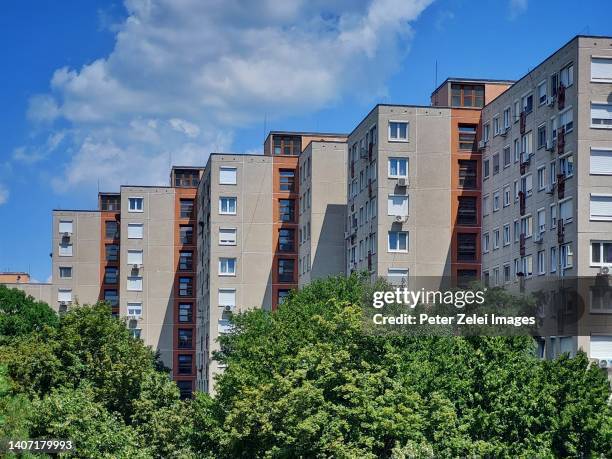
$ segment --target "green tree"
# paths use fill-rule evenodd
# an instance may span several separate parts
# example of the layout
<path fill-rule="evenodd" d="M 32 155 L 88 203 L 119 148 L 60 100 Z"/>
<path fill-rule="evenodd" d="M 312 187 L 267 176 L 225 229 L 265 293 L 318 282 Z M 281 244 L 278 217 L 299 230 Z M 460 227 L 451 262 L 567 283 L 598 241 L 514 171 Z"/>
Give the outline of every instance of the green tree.
<path fill-rule="evenodd" d="M 586 456 L 610 453 L 610 387 L 605 375 L 581 354 L 572 359 L 566 357 L 549 363 L 535 357 L 533 340 L 528 337 L 421 337 L 374 333 L 363 327 L 362 304 L 372 290 L 356 276 L 318 281 L 291 295 L 273 314 L 259 309 L 235 316 L 235 332 L 221 339 L 222 351 L 217 357 L 229 367 L 216 381 L 217 398 L 199 397 L 193 405 L 194 425 L 207 428 L 192 438 L 194 450 L 220 457 L 466 457 L 561 457 L 582 454 Z"/>
<path fill-rule="evenodd" d="M 40 301 L 36 301 L 33 297 L 20 290 L 0 285 L 0 344 L 7 343 L 11 338 L 22 336 L 36 331 L 40 331 L 46 326 L 53 327 L 57 327 L 58 323 L 58 315 L 45 303 Z"/>

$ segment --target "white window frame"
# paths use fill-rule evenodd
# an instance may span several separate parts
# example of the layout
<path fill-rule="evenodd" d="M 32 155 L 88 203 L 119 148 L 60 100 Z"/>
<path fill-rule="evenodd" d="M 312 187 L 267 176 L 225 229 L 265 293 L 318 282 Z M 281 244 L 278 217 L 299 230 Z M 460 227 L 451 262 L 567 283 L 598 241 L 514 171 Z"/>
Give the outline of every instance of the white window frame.
<path fill-rule="evenodd" d="M 611 72 L 612 72 L 612 61 L 612 57 L 608 56 L 601 56 L 591 55 L 591 64 L 590 71 L 591 69 L 590 78 L 591 83 L 612 83 L 612 73 L 609 78 L 605 77 L 593 77 L 593 60 L 602 61 L 608 61 L 600 64 L 604 65 L 608 65 Z"/>
<path fill-rule="evenodd" d="M 143 309 L 142 302 L 128 302 L 127 305 L 127 315 L 136 317 L 141 318 Z M 129 311 L 132 310 L 131 312 Z"/>
<path fill-rule="evenodd" d="M 409 231 L 388 231 L 387 244 L 387 251 L 390 253 L 408 253 L 409 249 Z M 391 233 L 398 233 L 397 242 L 397 247 L 401 246 L 400 245 L 400 241 L 399 234 L 405 234 L 406 244 L 406 249 L 392 248 L 390 244 L 391 242 Z"/>
<path fill-rule="evenodd" d="M 58 226 L 59 233 L 62 234 L 67 233 L 72 234 L 73 232 L 73 220 L 63 220 L 63 219 L 59 221 Z"/>
<path fill-rule="evenodd" d="M 142 223 L 128 223 L 128 239 L 143 239 L 144 233 L 144 224 Z M 135 237 L 134 232 L 137 228 L 140 228 L 140 236 L 136 236 Z M 131 233 L 130 230 L 130 229 L 134 230 Z"/>
<path fill-rule="evenodd" d="M 503 246 L 506 246 L 511 244 L 511 235 L 510 224 L 508 223 L 509 224 L 504 224 L 503 229 L 502 236 L 503 234 L 502 239 Z"/>
<path fill-rule="evenodd" d="M 237 272 L 237 258 L 233 257 L 219 257 L 218 264 L 218 275 L 220 276 L 227 277 L 225 276 L 231 277 L 235 277 Z M 223 265 L 229 260 L 234 260 L 233 267 L 233 271 L 223 271 Z M 228 269 L 229 268 L 229 264 L 227 264 Z"/>
<path fill-rule="evenodd" d="M 538 105 L 541 106 L 546 104 L 547 103 L 548 93 L 547 80 L 544 80 L 539 83 L 537 87 L 538 101 Z M 542 95 L 539 93 L 541 93 L 540 89 L 544 86 L 544 100 L 542 100 Z"/>
<path fill-rule="evenodd" d="M 73 276 L 72 275 L 73 267 L 71 266 L 60 266 L 59 269 L 59 278 L 62 279 L 72 279 Z M 70 272 L 70 276 L 62 276 L 62 270 L 69 270 Z"/>
<path fill-rule="evenodd" d="M 69 257 L 73 256 L 73 244 L 71 243 L 60 243 L 59 246 L 58 251 L 58 255 L 61 257 Z M 63 251 L 62 248 L 66 248 Z"/>
<path fill-rule="evenodd" d="M 410 122 L 403 120 L 388 120 L 388 142 L 408 142 L 410 137 Z M 392 137 L 392 124 L 405 124 L 406 136 L 405 138 L 399 137 L 400 130 L 398 125 L 397 132 L 398 137 Z"/>
<path fill-rule="evenodd" d="M 144 197 L 142 196 L 129 196 L 128 199 L 128 212 L 133 213 L 143 213 L 144 211 Z M 139 202 L 140 204 L 140 208 L 131 206 L 133 203 L 137 203 Z"/>
<path fill-rule="evenodd" d="M 227 166 L 219 166 L 219 185 L 237 185 L 237 167 Z M 224 179 L 224 172 L 229 173 L 233 172 L 233 176 L 228 179 Z"/>
<path fill-rule="evenodd" d="M 590 127 L 594 129 L 612 129 L 612 123 L 596 124 L 593 123 L 593 106 L 596 105 L 600 105 L 612 108 L 612 103 L 606 102 L 608 101 L 603 102 L 591 101 L 590 112 L 589 110 L 590 123 Z M 596 118 L 599 119 L 610 119 L 608 118 Z"/>
<path fill-rule="evenodd" d="M 571 215 L 570 217 L 563 219 L 563 224 L 565 225 L 570 223 L 573 221 L 574 207 L 573 197 L 569 197 L 559 201 L 559 208 L 557 216 L 558 216 L 558 219 L 562 218 L 561 207 L 561 205 L 570 202 L 571 210 L 572 210 Z"/>
<path fill-rule="evenodd" d="M 488 253 L 490 249 L 490 237 L 488 232 L 484 232 L 486 233 L 483 233 L 483 244 L 482 242 L 483 249 L 483 253 Z"/>
<path fill-rule="evenodd" d="M 612 194 L 596 193 L 591 193 L 590 196 L 590 221 L 612 221 L 612 215 L 606 216 L 598 216 L 594 217 L 592 212 L 591 205 L 592 198 L 595 197 L 610 198 L 608 199 L 612 200 Z"/>
<path fill-rule="evenodd" d="M 387 162 L 388 164 L 388 178 L 393 179 L 407 178 L 409 174 L 409 159 L 405 157 L 389 157 Z M 393 175 L 391 171 L 391 161 L 397 161 L 397 170 L 398 174 Z M 404 175 L 399 174 L 400 168 L 399 166 L 401 161 L 405 162 L 405 168 L 406 174 Z"/>
<path fill-rule="evenodd" d="M 590 146 L 590 154 L 589 158 L 590 164 L 589 171 L 590 175 L 598 175 L 605 176 L 612 175 L 612 148 L 608 148 L 596 147 Z M 592 158 L 593 152 L 604 152 L 610 154 L 610 167 L 602 172 L 594 172 L 592 166 Z"/>
<path fill-rule="evenodd" d="M 558 259 L 557 252 L 557 248 L 556 246 L 552 246 L 551 248 L 550 246 L 550 272 L 553 273 L 557 271 Z"/>
<path fill-rule="evenodd" d="M 231 196 L 220 196 L 219 199 L 219 214 L 222 215 L 237 215 L 237 197 Z M 224 200 L 228 200 L 228 210 L 229 208 L 229 201 L 230 203 L 232 199 L 234 203 L 234 210 L 233 212 L 229 211 L 224 211 L 223 208 L 223 202 Z"/>
<path fill-rule="evenodd" d="M 234 288 L 220 288 L 218 289 L 218 293 L 217 302 L 219 307 L 223 307 L 230 306 L 231 308 L 235 308 L 236 306 L 236 289 Z M 233 304 L 225 304 L 224 302 L 225 300 L 222 301 L 222 295 L 232 295 L 233 293 Z"/>
<path fill-rule="evenodd" d="M 590 267 L 599 267 L 608 266 L 608 267 L 612 266 L 612 263 L 607 263 L 603 261 L 603 248 L 604 250 L 603 244 L 612 244 L 612 240 L 591 240 L 589 247 L 589 251 Z M 599 253 L 600 251 L 600 261 L 598 262 L 593 261 L 593 244 L 600 244 Z"/>
<path fill-rule="evenodd" d="M 402 285 L 407 286 L 408 284 L 409 273 L 409 269 L 407 268 L 389 267 L 387 271 L 387 278 L 389 282 L 393 285 Z"/>
<path fill-rule="evenodd" d="M 130 265 L 134 265 L 134 264 L 138 265 L 142 265 L 143 263 L 143 250 L 137 250 L 129 249 L 127 252 L 127 264 Z M 137 255 L 139 255 L 139 260 L 141 261 L 135 261 L 134 262 L 133 257 Z M 132 261 L 129 260 L 132 258 Z"/>
<path fill-rule="evenodd" d="M 409 216 L 409 199 L 408 195 L 389 194 L 387 202 L 388 204 L 388 216 L 398 216 L 405 217 Z M 404 201 L 399 211 L 392 211 L 392 202 L 393 198 L 400 198 Z M 360 209 L 360 219 L 364 220 L 362 216 L 363 214 L 363 206 Z M 362 223 L 366 223 L 363 220 Z"/>
<path fill-rule="evenodd" d="M 237 228 L 233 228 L 221 227 L 220 226 L 218 235 L 219 245 L 224 246 L 236 246 L 237 244 Z M 233 234 L 233 240 L 232 242 L 231 238 L 224 239 L 222 238 L 227 236 L 222 236 L 222 232 L 225 232 L 229 234 Z"/>
<path fill-rule="evenodd" d="M 70 288 L 58 288 L 58 295 L 57 300 L 58 302 L 62 302 L 71 303 L 72 301 L 72 289 Z"/>
<path fill-rule="evenodd" d="M 143 291 L 143 277 L 141 276 L 129 276 L 127 277 L 127 281 L 126 290 L 129 291 Z M 133 285 L 130 283 L 133 283 L 135 282 L 137 283 Z M 139 285 L 138 287 L 138 283 L 139 281 Z"/>

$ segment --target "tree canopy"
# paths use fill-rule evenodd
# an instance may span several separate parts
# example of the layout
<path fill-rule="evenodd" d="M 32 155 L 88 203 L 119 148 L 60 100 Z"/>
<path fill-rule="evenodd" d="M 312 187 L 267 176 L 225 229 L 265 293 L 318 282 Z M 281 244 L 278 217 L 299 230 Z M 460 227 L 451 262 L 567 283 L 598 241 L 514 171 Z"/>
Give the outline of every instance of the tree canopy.
<path fill-rule="evenodd" d="M 59 324 L 58 315 L 46 303 L 36 300 L 31 296 L 20 290 L 8 287 L 4 285 L 0 285 L 0 344 L 7 342 L 14 337 L 26 335 L 33 332 L 42 330 L 46 326 L 55 327 Z"/>

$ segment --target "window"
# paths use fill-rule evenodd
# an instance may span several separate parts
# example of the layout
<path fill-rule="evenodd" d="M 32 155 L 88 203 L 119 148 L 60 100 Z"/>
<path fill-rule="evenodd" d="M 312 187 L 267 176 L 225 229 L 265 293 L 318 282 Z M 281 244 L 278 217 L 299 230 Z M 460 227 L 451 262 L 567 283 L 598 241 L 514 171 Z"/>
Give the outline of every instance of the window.
<path fill-rule="evenodd" d="M 178 319 L 180 323 L 189 323 L 193 321 L 193 304 L 191 303 L 179 303 L 179 310 L 178 315 L 179 313 Z"/>
<path fill-rule="evenodd" d="M 493 194 L 493 210 L 494 212 L 499 210 L 500 208 L 500 193 L 499 191 L 495 191 Z"/>
<path fill-rule="evenodd" d="M 612 128 L 612 104 L 598 103 L 591 103 L 591 127 L 601 127 Z"/>
<path fill-rule="evenodd" d="M 182 169 L 174 169 L 174 186 L 183 188 L 190 187 L 197 187 L 199 182 L 199 175 L 200 175 L 198 170 Z"/>
<path fill-rule="evenodd" d="M 138 302 L 128 302 L 127 305 L 127 315 L 130 317 L 138 317 L 138 318 L 142 317 L 142 303 Z"/>
<path fill-rule="evenodd" d="M 193 295 L 193 278 L 191 277 L 179 277 L 179 296 L 184 297 L 192 297 Z"/>
<path fill-rule="evenodd" d="M 503 228 L 503 245 L 505 246 L 510 244 L 511 240 L 510 228 L 510 224 L 505 224 Z"/>
<path fill-rule="evenodd" d="M 566 224 L 572 222 L 573 212 L 573 201 L 571 197 L 559 203 L 559 218 Z"/>
<path fill-rule="evenodd" d="M 119 226 L 117 221 L 113 221 L 111 220 L 109 221 L 105 221 L 105 235 L 106 239 L 115 239 L 119 237 Z M 128 236 L 129 238 L 129 233 Z"/>
<path fill-rule="evenodd" d="M 389 124 L 389 141 L 407 141 L 409 132 L 408 123 L 404 122 L 390 121 Z"/>
<path fill-rule="evenodd" d="M 63 279 L 68 279 L 72 278 L 72 267 L 59 267 L 59 277 Z"/>
<path fill-rule="evenodd" d="M 105 211 L 119 211 L 121 206 L 120 205 L 120 196 L 117 192 L 117 194 L 107 195 L 100 195 L 100 210 Z"/>
<path fill-rule="evenodd" d="M 552 229 L 556 228 L 557 220 L 557 208 L 555 204 L 551 204 L 550 209 L 550 228 Z"/>
<path fill-rule="evenodd" d="M 556 73 L 552 75 L 551 74 L 550 81 L 551 96 L 556 96 L 558 91 L 559 82 L 558 73 Z"/>
<path fill-rule="evenodd" d="M 510 205 L 511 201 L 511 191 L 509 186 L 505 186 L 503 190 L 503 205 L 504 207 L 508 207 Z"/>
<path fill-rule="evenodd" d="M 143 203 L 144 199 L 141 197 L 128 197 L 129 212 L 143 212 Z"/>
<path fill-rule="evenodd" d="M 521 178 L 521 188 L 523 192 L 524 192 L 526 196 L 530 196 L 532 193 L 533 184 L 532 183 L 532 176 L 531 174 L 527 174 Z"/>
<path fill-rule="evenodd" d="M 458 137 L 459 143 L 459 149 L 461 150 L 474 151 L 476 144 L 477 124 L 461 124 L 461 122 L 458 126 L 459 133 Z"/>
<path fill-rule="evenodd" d="M 483 178 L 485 179 L 489 177 L 490 173 L 490 160 L 488 159 L 484 159 L 483 164 Z"/>
<path fill-rule="evenodd" d="M 484 233 L 483 236 L 483 253 L 485 253 L 489 252 L 489 248 L 490 240 L 489 233 Z"/>
<path fill-rule="evenodd" d="M 180 237 L 180 242 L 183 244 L 193 244 L 193 226 L 189 225 L 180 225 L 179 229 Z"/>
<path fill-rule="evenodd" d="M 236 305 L 236 289 L 219 289 L 218 294 L 218 305 L 221 307 L 227 307 L 234 308 Z"/>
<path fill-rule="evenodd" d="M 510 146 L 506 146 L 503 150 L 503 162 L 504 168 L 510 166 L 511 162 L 511 153 Z"/>
<path fill-rule="evenodd" d="M 591 148 L 590 153 L 590 174 L 597 175 L 612 175 L 612 149 L 607 150 L 605 149 L 595 149 Z"/>
<path fill-rule="evenodd" d="M 236 215 L 237 209 L 237 197 L 219 197 L 219 214 Z"/>
<path fill-rule="evenodd" d="M 295 248 L 295 229 L 280 229 L 279 231 L 278 250 L 284 252 L 293 252 Z"/>
<path fill-rule="evenodd" d="M 560 261 L 562 269 L 569 269 L 573 267 L 573 252 L 572 248 L 571 243 L 560 245 Z"/>
<path fill-rule="evenodd" d="M 128 239 L 142 239 L 143 237 L 143 224 L 141 223 L 128 223 Z"/>
<path fill-rule="evenodd" d="M 392 285 L 406 286 L 408 282 L 408 276 L 409 270 L 406 268 L 388 268 L 387 278 L 388 282 Z"/>
<path fill-rule="evenodd" d="M 515 201 L 518 201 L 519 199 L 519 193 L 520 189 L 519 186 L 519 182 L 518 180 L 514 180 L 513 185 L 514 191 L 514 195 Z"/>
<path fill-rule="evenodd" d="M 493 168 L 493 175 L 498 174 L 500 170 L 500 160 L 499 153 L 495 153 L 492 158 Z"/>
<path fill-rule="evenodd" d="M 515 123 L 519 121 L 520 119 L 520 113 L 521 111 L 520 106 L 520 102 L 519 100 L 515 100 L 513 106 L 514 104 L 514 121 Z"/>
<path fill-rule="evenodd" d="M 591 242 L 591 255 L 590 266 L 608 266 L 612 265 L 612 241 L 599 241 L 595 242 Z"/>
<path fill-rule="evenodd" d="M 533 230 L 533 220 L 532 216 L 526 216 L 522 218 L 521 218 L 520 222 L 521 226 L 521 233 L 525 235 L 526 238 L 532 236 Z"/>
<path fill-rule="evenodd" d="M 298 156 L 301 152 L 301 141 L 299 137 L 287 136 L 274 136 L 274 147 L 273 151 L 274 155 L 281 155 Z"/>
<path fill-rule="evenodd" d="M 528 114 L 529 113 L 533 110 L 533 94 L 529 94 L 527 95 L 522 97 L 522 108 L 524 112 Z"/>
<path fill-rule="evenodd" d="M 572 86 L 573 82 L 573 71 L 574 67 L 572 63 L 562 69 L 559 73 L 560 82 L 566 87 Z"/>
<path fill-rule="evenodd" d="M 493 232 L 493 249 L 495 250 L 499 249 L 500 245 L 500 232 L 499 228 L 495 228 Z"/>
<path fill-rule="evenodd" d="M 119 305 L 119 298 L 118 291 L 114 289 L 106 289 L 108 290 L 104 290 L 104 301 L 108 303 L 111 307 L 118 307 Z"/>
<path fill-rule="evenodd" d="M 278 278 L 279 282 L 294 282 L 294 259 L 278 259 Z"/>
<path fill-rule="evenodd" d="M 408 175 L 408 158 L 389 158 L 388 163 L 388 178 L 406 178 Z"/>
<path fill-rule="evenodd" d="M 465 189 L 477 189 L 477 160 L 458 160 L 459 168 L 459 186 Z"/>
<path fill-rule="evenodd" d="M 537 256 L 537 271 L 538 275 L 542 275 L 546 274 L 545 263 L 545 252 L 543 249 L 542 251 L 538 251 Z"/>
<path fill-rule="evenodd" d="M 295 200 L 291 199 L 279 199 L 279 213 L 280 221 L 287 222 L 294 222 L 295 216 L 295 210 L 294 212 L 295 204 Z"/>
<path fill-rule="evenodd" d="M 540 191 L 545 189 L 545 166 L 544 166 L 537 168 L 537 182 L 538 190 Z"/>
<path fill-rule="evenodd" d="M 59 244 L 59 256 L 72 256 L 73 254 L 73 245 L 69 243 L 63 242 Z"/>
<path fill-rule="evenodd" d="M 503 279 L 504 283 L 509 283 L 511 280 L 511 271 L 510 266 L 511 265 L 507 264 L 503 266 Z"/>
<path fill-rule="evenodd" d="M 192 199 L 180 199 L 180 218 L 191 218 L 193 215 L 194 204 L 194 200 Z"/>
<path fill-rule="evenodd" d="M 179 254 L 179 270 L 185 271 L 189 271 L 193 270 L 193 252 L 189 251 L 180 251 Z"/>
<path fill-rule="evenodd" d="M 476 261 L 476 233 L 458 233 L 457 238 L 458 242 L 458 246 L 457 261 Z"/>
<path fill-rule="evenodd" d="M 142 265 L 143 263 L 143 251 L 141 250 L 128 250 L 127 255 L 127 261 L 128 265 Z"/>
<path fill-rule="evenodd" d="M 192 383 L 193 382 L 188 380 L 185 380 L 181 381 L 176 381 L 177 386 L 179 390 L 181 400 L 182 399 L 188 399 L 192 397 L 193 388 Z"/>
<path fill-rule="evenodd" d="M 513 224 L 514 224 L 514 241 L 519 243 L 521 231 L 520 228 L 520 222 L 517 220 L 515 220 Z"/>
<path fill-rule="evenodd" d="M 219 245 L 236 245 L 237 232 L 237 228 L 219 228 Z"/>
<path fill-rule="evenodd" d="M 537 217 L 538 233 L 541 234 L 545 232 L 546 228 L 546 214 L 545 209 L 539 209 L 537 212 Z"/>
<path fill-rule="evenodd" d="M 453 83 L 451 86 L 451 105 L 454 107 L 484 107 L 484 85 L 462 84 L 457 84 Z"/>
<path fill-rule="evenodd" d="M 557 268 L 557 248 L 553 246 L 553 247 L 550 248 L 550 272 L 556 272 Z"/>
<path fill-rule="evenodd" d="M 395 216 L 408 216 L 409 206 L 408 200 L 408 196 L 402 195 L 388 195 L 388 215 Z"/>
<path fill-rule="evenodd" d="M 538 149 L 545 148 L 547 139 L 546 134 L 546 124 L 543 124 L 538 127 L 537 132 L 537 147 Z"/>
<path fill-rule="evenodd" d="M 590 194 L 590 219 L 593 220 L 609 221 L 612 220 L 612 195 L 600 195 Z"/>
<path fill-rule="evenodd" d="M 486 195 L 484 196 L 483 197 L 482 206 L 482 210 L 483 216 L 485 216 L 489 214 L 489 197 L 490 196 Z"/>
<path fill-rule="evenodd" d="M 233 185 L 237 184 L 237 167 L 219 167 L 219 184 L 226 185 Z"/>
<path fill-rule="evenodd" d="M 520 143 L 519 139 L 515 139 L 513 144 L 514 146 L 514 161 L 515 163 L 519 161 L 520 159 Z"/>
<path fill-rule="evenodd" d="M 399 231 L 388 231 L 388 252 L 408 252 L 408 233 Z"/>
<path fill-rule="evenodd" d="M 279 187 L 280 191 L 295 192 L 295 169 L 280 169 L 279 174 Z"/>
<path fill-rule="evenodd" d="M 114 244 L 106 244 L 105 247 L 105 260 L 108 261 L 117 261 L 118 259 L 119 249 L 118 245 Z"/>
<path fill-rule="evenodd" d="M 58 302 L 62 302 L 69 303 L 72 301 L 72 290 L 70 289 L 69 289 L 62 288 L 58 289 Z"/>
<path fill-rule="evenodd" d="M 131 276 L 127 278 L 127 290 L 130 291 L 142 291 L 143 287 L 143 278 L 138 276 Z"/>
<path fill-rule="evenodd" d="M 104 282 L 106 284 L 116 284 L 118 281 L 118 273 L 119 271 L 117 267 L 106 267 L 105 269 Z"/>
<path fill-rule="evenodd" d="M 522 258 L 522 271 L 524 276 L 528 277 L 532 276 L 533 272 L 533 262 L 532 255 L 528 255 Z"/>
<path fill-rule="evenodd" d="M 475 225 L 478 223 L 477 214 L 477 198 L 469 196 L 460 196 L 458 199 L 458 217 L 457 217 L 459 225 Z"/>
<path fill-rule="evenodd" d="M 236 276 L 236 258 L 219 258 L 219 275 L 226 276 Z"/>
<path fill-rule="evenodd" d="M 573 129 L 573 108 L 570 107 L 559 115 L 559 126 L 565 128 L 565 132 L 568 133 L 572 131 Z"/>
<path fill-rule="evenodd" d="M 505 109 L 503 113 L 503 118 L 504 128 L 505 130 L 509 129 L 510 125 L 511 111 L 510 107 L 509 107 Z"/>
<path fill-rule="evenodd" d="M 279 289 L 277 295 L 277 301 L 279 305 L 283 303 L 289 295 L 290 294 L 290 290 L 288 289 Z"/>
<path fill-rule="evenodd" d="M 186 329 L 178 328 L 178 349 L 193 349 L 193 329 Z"/>
<path fill-rule="evenodd" d="M 483 127 L 483 140 L 486 144 L 489 141 L 490 137 L 490 125 L 489 123 L 485 123 Z"/>
<path fill-rule="evenodd" d="M 569 154 L 564 156 L 559 159 L 559 172 L 565 176 L 565 178 L 573 177 L 573 169 L 574 171 L 573 163 L 573 155 Z"/>
<path fill-rule="evenodd" d="M 544 81 L 539 84 L 537 89 L 539 106 L 540 105 L 542 105 L 546 104 L 547 100 L 547 83 L 548 82 Z"/>
<path fill-rule="evenodd" d="M 59 223 L 59 233 L 62 234 L 66 233 L 71 234 L 73 233 L 73 221 L 71 220 L 60 220 Z"/>
<path fill-rule="evenodd" d="M 556 163 L 557 162 L 553 161 L 550 163 L 549 174 L 549 182 L 551 185 L 555 183 L 556 183 L 557 179 L 556 174 Z"/>
<path fill-rule="evenodd" d="M 605 58 L 591 57 L 591 82 L 612 82 L 612 58 Z"/>
<path fill-rule="evenodd" d="M 524 155 L 527 156 L 531 155 L 533 152 L 532 132 L 530 131 L 521 137 L 521 150 Z"/>
<path fill-rule="evenodd" d="M 184 375 L 188 375 L 192 374 L 193 370 L 193 356 L 190 354 L 178 354 L 178 374 Z"/>
<path fill-rule="evenodd" d="M 496 115 L 493 119 L 493 126 L 494 136 L 496 136 L 500 134 L 500 130 L 499 115 Z"/>

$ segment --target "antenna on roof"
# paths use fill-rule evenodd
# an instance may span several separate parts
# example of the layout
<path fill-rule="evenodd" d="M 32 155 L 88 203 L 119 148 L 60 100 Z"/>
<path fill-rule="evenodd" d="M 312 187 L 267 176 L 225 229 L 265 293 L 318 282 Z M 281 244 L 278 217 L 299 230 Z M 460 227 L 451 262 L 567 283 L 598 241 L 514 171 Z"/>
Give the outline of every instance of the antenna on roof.
<path fill-rule="evenodd" d="M 99 195 L 100 191 L 100 180 L 98 176 L 97 183 L 97 192 Z"/>
<path fill-rule="evenodd" d="M 265 143 L 267 131 L 267 113 L 264 113 L 263 133 L 263 140 Z"/>

